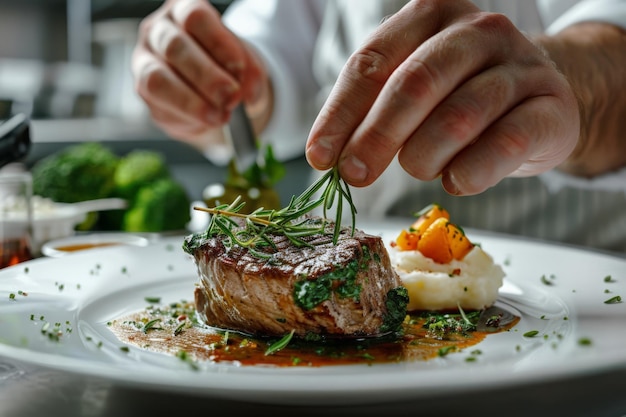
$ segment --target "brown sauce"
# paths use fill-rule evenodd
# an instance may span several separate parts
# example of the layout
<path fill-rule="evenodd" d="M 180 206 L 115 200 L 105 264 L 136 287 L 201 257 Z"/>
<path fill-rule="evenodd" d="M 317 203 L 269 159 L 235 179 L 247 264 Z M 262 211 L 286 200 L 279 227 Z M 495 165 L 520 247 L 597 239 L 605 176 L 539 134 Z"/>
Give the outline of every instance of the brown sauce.
<path fill-rule="evenodd" d="M 10 266 L 32 259 L 32 256 L 29 244 L 27 238 L 21 238 L 17 239 L 6 239 L 0 242 L 0 268 L 4 268 Z"/>
<path fill-rule="evenodd" d="M 71 252 L 97 248 L 110 246 L 119 245 L 119 243 L 113 242 L 103 242 L 99 243 L 90 243 L 78 244 L 58 246 L 54 248 L 60 251 Z"/>
<path fill-rule="evenodd" d="M 306 341 L 294 338 L 283 348 L 271 354 L 265 353 L 280 339 L 247 336 L 240 333 L 223 331 L 198 324 L 195 318 L 195 311 L 191 303 L 174 303 L 168 306 L 151 306 L 144 310 L 109 322 L 109 328 L 121 342 L 144 349 L 180 357 L 186 360 L 217 363 L 235 363 L 241 365 L 301 366 L 318 367 L 332 365 L 367 364 L 427 360 L 453 352 L 457 352 L 477 344 L 493 333 L 509 330 L 517 324 L 519 318 L 504 326 L 496 328 L 493 332 L 465 331 L 452 331 L 436 335 L 427 325 L 441 318 L 441 313 L 418 313 L 407 316 L 400 336 L 393 336 L 377 339 Z"/>

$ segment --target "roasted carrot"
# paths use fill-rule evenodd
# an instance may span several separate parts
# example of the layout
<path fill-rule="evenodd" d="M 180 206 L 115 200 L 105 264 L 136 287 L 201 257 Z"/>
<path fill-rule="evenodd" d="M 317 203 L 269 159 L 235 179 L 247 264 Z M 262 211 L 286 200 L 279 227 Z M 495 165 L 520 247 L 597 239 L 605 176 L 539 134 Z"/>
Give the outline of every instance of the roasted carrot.
<path fill-rule="evenodd" d="M 402 230 L 399 235 L 396 239 L 396 246 L 401 250 L 416 250 L 419 237 L 416 233 L 410 232 L 406 230 Z"/>
<path fill-rule="evenodd" d="M 424 233 L 433 222 L 440 218 L 444 218 L 449 220 L 450 217 L 448 212 L 443 208 L 436 204 L 432 204 L 421 211 L 422 214 L 418 217 L 412 225 L 411 224 L 410 230 L 420 236 Z"/>
<path fill-rule="evenodd" d="M 454 259 L 461 260 L 469 253 L 474 246 L 465 234 L 461 227 L 449 221 L 450 217 L 448 211 L 436 204 L 432 204 L 421 211 L 417 219 L 408 230 L 402 230 L 396 239 L 394 245 L 401 250 L 418 250 L 424 255 L 434 260 L 439 263 L 447 263 Z"/>
<path fill-rule="evenodd" d="M 447 226 L 448 237 L 448 241 L 451 251 L 453 258 L 459 260 L 463 259 L 471 250 L 474 246 L 467 237 L 462 229 L 458 226 L 454 224 L 449 222 Z"/>
<path fill-rule="evenodd" d="M 423 255 L 432 259 L 436 262 L 444 264 L 450 262 L 453 258 L 452 253 L 448 239 L 448 233 L 447 226 L 449 222 L 447 218 L 441 217 L 433 222 L 424 232 L 421 236 L 418 242 L 417 248 Z"/>

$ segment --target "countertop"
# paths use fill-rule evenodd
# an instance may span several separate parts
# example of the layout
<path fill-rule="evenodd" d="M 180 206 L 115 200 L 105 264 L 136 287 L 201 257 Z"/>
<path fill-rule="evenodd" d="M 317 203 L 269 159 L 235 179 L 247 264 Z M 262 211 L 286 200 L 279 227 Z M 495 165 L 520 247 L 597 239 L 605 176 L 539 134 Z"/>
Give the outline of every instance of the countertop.
<path fill-rule="evenodd" d="M 4 417 L 29 417 L 52 416 L 77 417 L 117 417 L 194 415 L 200 413 L 211 415 L 234 415 L 291 416 L 394 416 L 485 416 L 489 415 L 513 417 L 542 416 L 593 417 L 622 417 L 626 415 L 626 396 L 624 392 L 625 370 L 618 370 L 607 374 L 586 376 L 556 383 L 550 382 L 521 387 L 476 393 L 459 394 L 454 401 L 442 401 L 437 397 L 425 400 L 331 407 L 299 406 L 279 406 L 163 392 L 156 392 L 116 385 L 104 380 L 90 378 L 4 361 L 0 358 L 0 415 Z"/>

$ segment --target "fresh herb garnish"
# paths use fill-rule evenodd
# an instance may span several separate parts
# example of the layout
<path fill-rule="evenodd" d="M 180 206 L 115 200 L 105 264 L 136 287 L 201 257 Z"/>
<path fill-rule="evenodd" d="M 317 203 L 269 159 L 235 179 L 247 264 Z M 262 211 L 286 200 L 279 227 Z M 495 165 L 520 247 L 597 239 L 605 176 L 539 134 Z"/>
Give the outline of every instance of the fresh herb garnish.
<path fill-rule="evenodd" d="M 362 268 L 357 260 L 353 260 L 344 267 L 337 266 L 334 270 L 314 280 L 309 280 L 305 278 L 295 282 L 293 294 L 295 302 L 301 307 L 306 310 L 310 310 L 324 301 L 328 300 L 333 292 L 337 294 L 340 298 L 352 298 L 358 301 L 362 287 L 356 280 L 358 273 Z"/>
<path fill-rule="evenodd" d="M 409 300 L 408 291 L 406 287 L 400 286 L 388 291 L 385 303 L 387 311 L 383 319 L 383 323 L 380 328 L 381 333 L 394 332 L 400 328 L 407 314 L 407 307 Z"/>
<path fill-rule="evenodd" d="M 604 282 L 607 283 L 612 283 L 617 282 L 617 281 L 613 279 L 611 275 L 608 275 L 604 277 Z"/>
<path fill-rule="evenodd" d="M 610 298 L 603 302 L 606 304 L 617 304 L 622 302 L 622 300 L 621 296 L 617 295 L 617 296 Z"/>
<path fill-rule="evenodd" d="M 179 350 L 176 355 L 176 357 L 180 359 L 181 361 L 185 362 L 189 365 L 191 369 L 195 371 L 199 369 L 199 367 L 188 352 L 184 350 Z"/>
<path fill-rule="evenodd" d="M 531 338 L 537 336 L 539 333 L 539 331 L 535 330 L 530 330 L 532 331 L 528 331 L 523 334 L 524 337 L 527 337 Z"/>
<path fill-rule="evenodd" d="M 142 329 L 144 333 L 146 333 L 151 329 L 155 328 L 154 326 L 162 320 L 160 318 L 156 318 L 145 323 Z"/>
<path fill-rule="evenodd" d="M 542 275 L 540 279 L 543 284 L 550 286 L 554 285 L 553 281 L 551 280 L 555 277 L 551 276 L 549 280 L 547 276 L 546 278 L 546 275 Z"/>
<path fill-rule="evenodd" d="M 271 255 L 259 249 L 275 247 L 269 234 L 280 234 L 285 236 L 295 245 L 299 247 L 312 246 L 303 238 L 325 232 L 330 223 L 326 212 L 335 207 L 333 235 L 333 243 L 337 244 L 342 228 L 341 223 L 344 200 L 348 203 L 352 219 L 352 233 L 354 233 L 356 220 L 356 209 L 353 203 L 348 184 L 340 177 L 337 166 L 327 172 L 300 195 L 292 198 L 287 206 L 279 210 L 260 208 L 249 214 L 240 213 L 244 205 L 239 196 L 232 203 L 219 205 L 213 208 L 194 207 L 194 209 L 212 214 L 210 223 L 204 236 L 199 236 L 200 240 L 218 235 L 226 236 L 224 243 L 228 248 L 236 245 L 246 248 L 259 257 L 270 257 Z M 323 209 L 323 215 L 321 221 L 316 221 L 305 216 L 321 205 Z M 191 251 L 198 240 L 193 239 L 184 246 L 186 251 Z M 317 192 L 321 192 L 320 196 L 316 197 Z"/>
<path fill-rule="evenodd" d="M 180 334 L 183 330 L 186 325 L 186 322 L 183 322 L 179 324 L 174 331 L 174 335 L 176 336 Z"/>
<path fill-rule="evenodd" d="M 431 336 L 439 339 L 444 340 L 451 334 L 465 334 L 471 332 L 476 331 L 476 325 L 480 316 L 481 311 L 477 310 L 466 313 L 459 308 L 460 312 L 458 314 L 448 313 L 432 313 L 434 312 L 425 313 L 427 319 L 423 326 Z"/>
<path fill-rule="evenodd" d="M 292 330 L 291 332 L 287 334 L 275 343 L 271 344 L 265 352 L 265 355 L 271 355 L 281 350 L 287 346 L 291 340 L 294 334 L 295 330 Z"/>
<path fill-rule="evenodd" d="M 443 347 L 438 350 L 438 356 L 441 357 L 447 356 L 450 353 L 458 350 L 457 346 L 453 345 L 448 346 L 444 347 Z"/>

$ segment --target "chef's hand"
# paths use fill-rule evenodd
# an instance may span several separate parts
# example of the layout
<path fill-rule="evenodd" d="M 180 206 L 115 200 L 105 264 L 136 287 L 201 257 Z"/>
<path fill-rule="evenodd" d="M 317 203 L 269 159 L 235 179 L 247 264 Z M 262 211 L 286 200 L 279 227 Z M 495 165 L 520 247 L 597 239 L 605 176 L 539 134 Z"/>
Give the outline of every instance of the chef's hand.
<path fill-rule="evenodd" d="M 579 139 L 580 119 L 578 103 L 570 85 L 547 56 L 502 15 L 483 12 L 466 0 L 445 1 L 426 0 L 412 2 L 384 22 L 346 64 L 335 87 L 313 126 L 306 147 L 307 160 L 316 169 L 327 169 L 338 164 L 342 177 L 353 186 L 368 186 L 382 173 L 397 153 L 401 165 L 412 176 L 421 180 L 432 180 L 441 175 L 444 188 L 453 195 L 468 195 L 480 193 L 509 175 L 524 176 L 537 174 L 560 164 L 571 152 Z"/>
<path fill-rule="evenodd" d="M 203 150 L 214 141 L 222 139 L 221 128 L 228 120 L 232 109 L 243 100 L 251 113 L 257 108 L 265 108 L 271 95 L 266 71 L 256 53 L 223 25 L 219 12 L 205 0 L 167 0 L 162 6 L 142 21 L 132 59 L 132 68 L 136 90 L 146 103 L 156 124 L 173 138 L 185 141 Z"/>

